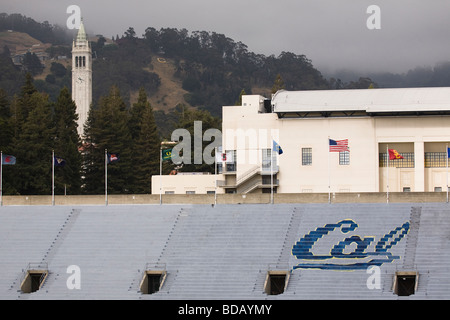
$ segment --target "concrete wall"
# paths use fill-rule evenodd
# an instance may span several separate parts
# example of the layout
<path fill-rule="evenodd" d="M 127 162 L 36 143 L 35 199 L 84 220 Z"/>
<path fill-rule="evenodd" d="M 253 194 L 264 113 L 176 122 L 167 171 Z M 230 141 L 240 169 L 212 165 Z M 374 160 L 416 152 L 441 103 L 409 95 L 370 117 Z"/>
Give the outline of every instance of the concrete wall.
<path fill-rule="evenodd" d="M 446 192 L 393 192 L 389 194 L 389 202 L 393 203 L 410 202 L 446 202 Z M 336 193 L 331 195 L 331 203 L 387 203 L 386 193 Z M 217 194 L 217 204 L 247 204 L 270 203 L 270 194 Z M 274 203 L 328 203 L 328 193 L 307 193 L 289 194 L 274 194 Z M 162 194 L 162 204 L 214 204 L 215 198 L 213 194 L 201 195 L 203 194 L 185 195 L 180 195 L 174 194 L 166 195 Z M 55 196 L 55 205 L 65 205 L 69 206 L 88 205 L 106 205 L 105 195 L 82 195 L 78 196 Z M 143 195 L 108 195 L 108 205 L 134 204 L 138 205 L 143 204 L 160 204 L 160 199 L 158 195 L 141 194 Z M 3 206 L 7 206 L 18 205 L 18 206 L 47 205 L 51 206 L 52 202 L 51 196 L 3 196 Z"/>
<path fill-rule="evenodd" d="M 176 175 L 165 175 L 161 176 L 161 181 L 159 175 L 152 175 L 152 194 L 159 196 L 160 190 L 160 184 L 163 195 L 167 192 L 172 192 L 176 194 L 186 194 L 186 192 L 195 192 L 195 194 L 207 194 L 207 192 L 215 192 L 215 184 L 216 180 L 223 180 L 223 176 L 218 174 L 216 178 L 216 176 L 212 174 L 180 174 Z M 217 193 L 223 193 L 223 189 L 218 188 Z"/>

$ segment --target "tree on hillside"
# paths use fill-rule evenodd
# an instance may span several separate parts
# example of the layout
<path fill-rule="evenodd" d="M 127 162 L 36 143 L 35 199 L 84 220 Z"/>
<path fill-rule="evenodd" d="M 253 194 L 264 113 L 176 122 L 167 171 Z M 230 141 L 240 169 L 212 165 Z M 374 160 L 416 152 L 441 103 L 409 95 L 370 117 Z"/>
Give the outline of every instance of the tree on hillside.
<path fill-rule="evenodd" d="M 242 96 L 246 95 L 246 93 L 245 89 L 242 89 L 239 95 L 239 97 L 237 101 L 235 103 L 236 106 L 241 106 L 242 104 Z"/>
<path fill-rule="evenodd" d="M 10 52 L 7 46 L 4 46 L 3 50 L 0 54 L 0 88 L 6 91 L 11 96 L 19 92 L 22 85 L 24 81 L 24 75 L 14 64 L 10 56 Z"/>
<path fill-rule="evenodd" d="M 147 99 L 147 96 L 144 89 L 140 88 L 138 103 L 134 104 L 131 110 L 130 127 L 132 131 L 133 143 L 133 165 L 131 169 L 133 173 L 133 191 L 136 193 L 151 193 L 151 176 L 159 174 L 160 144 L 160 139 L 153 112 L 153 109 Z M 140 115 L 138 119 L 137 115 Z"/>
<path fill-rule="evenodd" d="M 21 129 L 13 139 L 12 146 L 12 154 L 16 156 L 17 160 L 16 164 L 12 169 L 14 177 L 12 184 L 17 192 L 30 195 L 37 194 L 51 194 L 51 158 L 54 133 L 54 129 L 52 125 L 52 107 L 47 95 L 35 92 L 28 96 L 26 100 L 33 107 L 29 111 L 28 115 L 24 122 L 20 124 Z"/>
<path fill-rule="evenodd" d="M 41 74 L 44 68 L 40 60 L 35 53 L 33 53 L 27 52 L 24 57 L 23 60 L 22 64 L 25 70 L 33 75 L 36 75 Z"/>
<path fill-rule="evenodd" d="M 198 152 L 204 152 L 205 148 L 213 141 L 203 141 L 204 133 L 209 129 L 216 129 L 221 130 L 221 121 L 218 117 L 213 117 L 207 110 L 189 109 L 183 106 L 182 110 L 178 112 L 179 119 L 176 128 L 187 129 L 191 136 L 191 158 L 190 163 L 183 163 L 183 168 L 179 171 L 188 172 L 207 172 L 214 173 L 214 164 L 207 164 L 203 160 L 201 164 L 195 164 L 195 157 L 203 159 L 203 154 L 195 154 Z M 195 132 L 195 122 L 200 122 L 201 128 L 201 133 L 202 145 L 201 150 L 198 150 L 195 145 L 195 134 L 200 134 L 200 132 Z M 214 154 L 210 155 L 214 157 Z"/>
<path fill-rule="evenodd" d="M 11 109 L 12 113 L 12 122 L 16 138 L 18 134 L 21 131 L 23 123 L 25 122 L 34 106 L 31 98 L 33 94 L 37 92 L 37 91 L 33 83 L 33 79 L 31 73 L 26 73 L 25 83 L 22 87 L 18 98 L 13 101 L 13 105 Z"/>
<path fill-rule="evenodd" d="M 276 78 L 272 87 L 271 92 L 273 94 L 275 94 L 277 91 L 285 89 L 285 85 L 283 80 L 280 74 L 278 74 Z"/>
<path fill-rule="evenodd" d="M 91 109 L 89 116 L 88 122 L 85 128 L 85 140 L 88 145 L 84 151 L 84 158 L 83 165 L 85 180 L 84 192 L 89 193 L 100 194 L 104 192 L 104 176 L 105 148 L 110 153 L 116 153 L 120 154 L 120 161 L 114 163 L 108 166 L 108 193 L 129 193 L 132 187 L 130 184 L 132 162 L 131 136 L 128 126 L 128 115 L 125 104 L 122 98 L 118 87 L 112 86 L 108 95 L 100 98 L 97 109 Z"/>
<path fill-rule="evenodd" d="M 7 93 L 2 89 L 0 89 L 0 151 L 6 151 L 10 144 L 13 136 L 10 120 L 10 105 L 8 100 Z"/>
<path fill-rule="evenodd" d="M 69 194 L 79 194 L 81 191 L 81 155 L 79 151 L 80 142 L 80 138 L 77 131 L 78 123 L 77 125 L 78 116 L 76 113 L 76 106 L 67 87 L 64 87 L 61 91 L 54 108 L 55 112 L 54 121 L 55 130 L 54 147 L 55 156 L 59 156 L 65 160 L 65 167 L 55 167 L 55 194 L 61 194 L 65 191 Z"/>
<path fill-rule="evenodd" d="M 145 109 L 149 106 L 149 104 L 145 88 L 141 87 L 139 90 L 138 101 L 134 103 L 129 112 L 130 116 L 129 123 L 129 127 L 130 133 L 132 140 L 137 139 L 140 133 L 142 124 L 142 120 Z"/>

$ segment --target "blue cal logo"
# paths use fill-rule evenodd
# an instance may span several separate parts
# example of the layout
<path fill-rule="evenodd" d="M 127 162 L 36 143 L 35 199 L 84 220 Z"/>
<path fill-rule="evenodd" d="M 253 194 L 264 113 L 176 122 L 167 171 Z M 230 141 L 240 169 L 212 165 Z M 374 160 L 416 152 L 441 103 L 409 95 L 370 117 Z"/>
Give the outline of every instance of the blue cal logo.
<path fill-rule="evenodd" d="M 301 263 L 293 267 L 293 269 L 316 269 L 339 270 L 349 270 L 366 269 L 371 266 L 380 266 L 384 263 L 389 263 L 401 257 L 393 255 L 388 251 L 399 242 L 408 233 L 410 226 L 409 222 L 405 222 L 403 225 L 398 227 L 381 237 L 375 246 L 375 252 L 366 252 L 368 247 L 375 239 L 375 237 L 361 237 L 356 235 L 348 237 L 333 246 L 329 255 L 317 255 L 313 254 L 312 250 L 317 241 L 336 229 L 340 228 L 341 232 L 346 233 L 354 230 L 359 226 L 352 220 L 346 219 L 333 224 L 327 224 L 323 227 L 319 227 L 305 235 L 298 241 L 295 244 L 292 249 L 292 253 L 297 259 L 304 260 L 311 260 L 313 263 Z M 356 247 L 351 253 L 344 253 L 345 248 L 353 243 L 357 244 Z M 342 263 L 326 263 L 321 261 L 333 258 Z M 357 259 L 368 260 L 364 262 L 352 262 L 348 263 L 349 259 L 355 261 Z"/>

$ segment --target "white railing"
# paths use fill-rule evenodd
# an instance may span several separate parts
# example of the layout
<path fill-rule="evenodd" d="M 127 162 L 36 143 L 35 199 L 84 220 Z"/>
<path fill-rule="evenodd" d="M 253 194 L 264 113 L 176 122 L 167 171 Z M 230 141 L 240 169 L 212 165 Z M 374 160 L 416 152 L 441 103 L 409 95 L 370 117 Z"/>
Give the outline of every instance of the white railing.
<path fill-rule="evenodd" d="M 261 169 L 260 165 L 255 165 L 255 166 L 251 168 L 245 172 L 241 175 L 237 177 L 236 182 L 236 186 L 240 185 L 242 183 L 250 178 L 259 172 Z"/>

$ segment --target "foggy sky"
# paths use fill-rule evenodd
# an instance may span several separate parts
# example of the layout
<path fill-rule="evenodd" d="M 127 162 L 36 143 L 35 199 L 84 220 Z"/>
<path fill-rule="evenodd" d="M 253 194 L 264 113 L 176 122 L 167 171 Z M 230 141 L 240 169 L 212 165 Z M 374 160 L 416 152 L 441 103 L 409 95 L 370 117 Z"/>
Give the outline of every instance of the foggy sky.
<path fill-rule="evenodd" d="M 13 13 L 20 13 L 40 22 L 47 21 L 64 27 L 69 16 L 66 12 L 68 6 L 74 4 L 80 7 L 86 29 L 91 34 L 102 34 L 106 37 L 121 35 L 131 26 L 135 29 L 137 36 L 141 37 L 147 27 L 162 28 L 185 28 L 189 31 L 212 31 L 224 34 L 237 42 L 240 41 L 247 45 L 249 50 L 259 54 L 278 56 L 283 50 L 306 55 L 322 73 L 343 69 L 362 71 L 385 71 L 398 73 L 405 72 L 418 66 L 433 66 L 437 63 L 450 60 L 450 0 L 278 0 L 165 0 L 161 1 L 147 0 L 129 0 L 123 1 L 105 0 L 0 0 L 0 12 Z M 381 10 L 381 30 L 369 30 L 365 24 L 371 15 L 365 11 L 371 5 L 378 5 Z"/>

